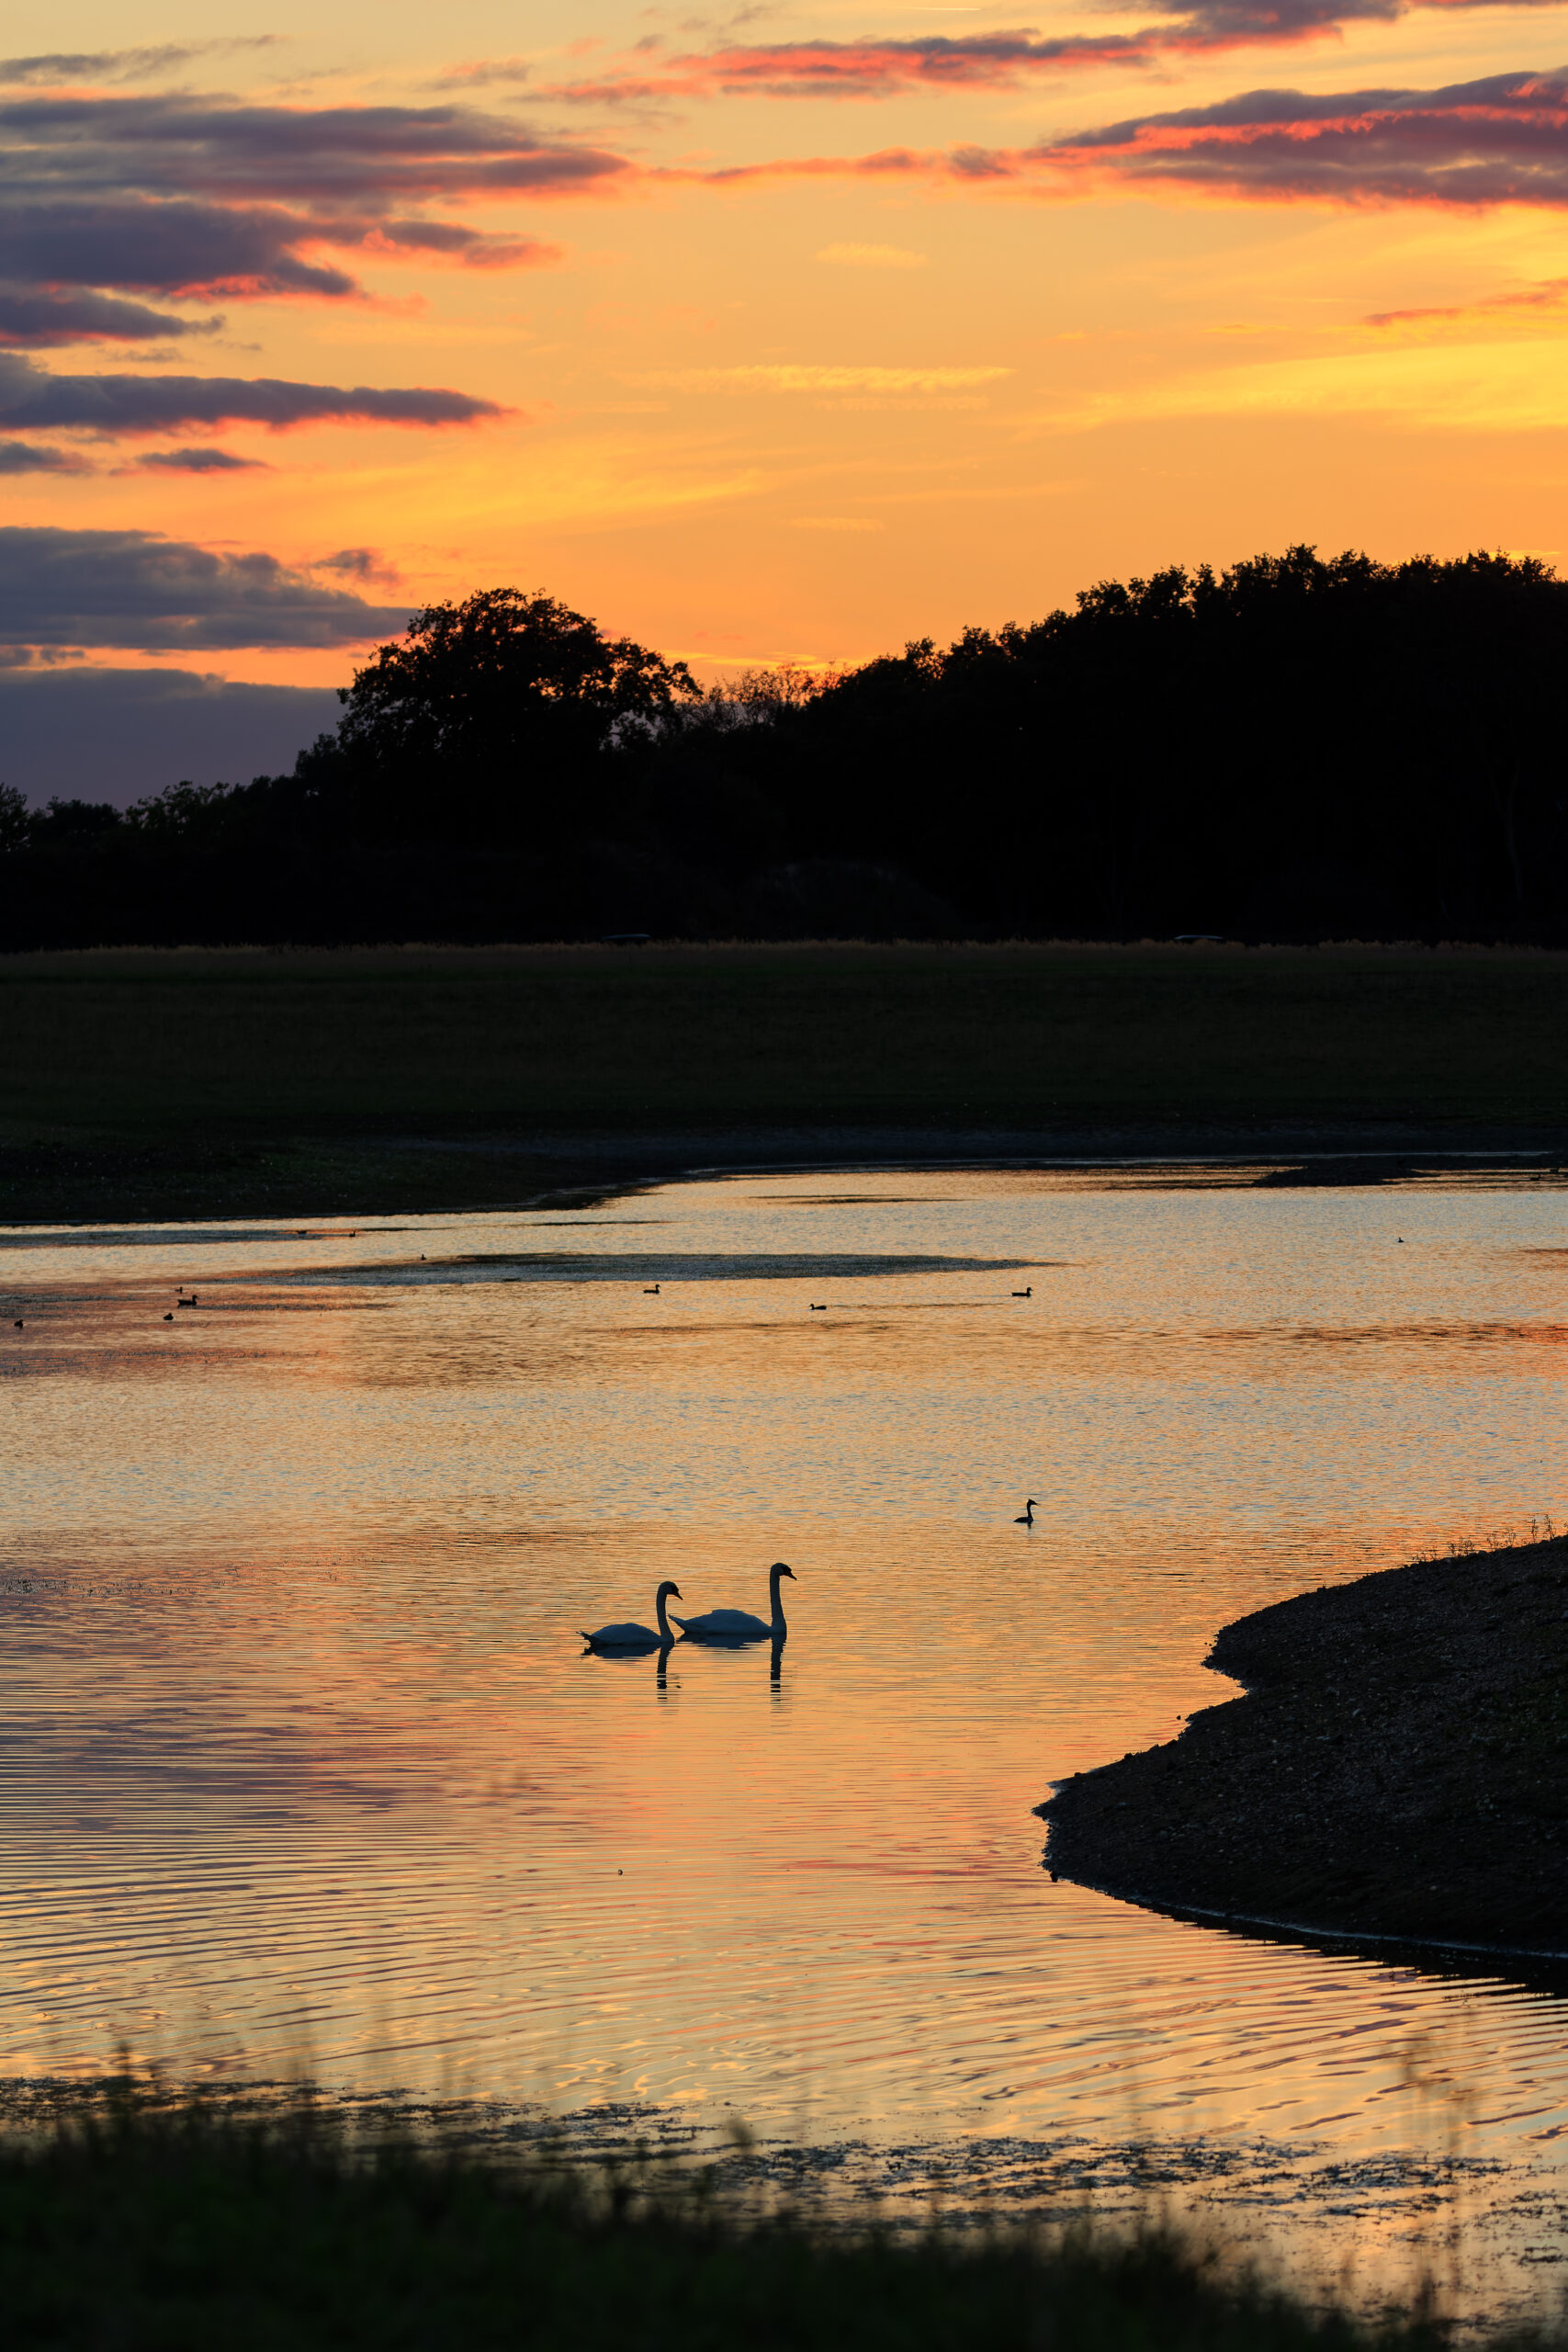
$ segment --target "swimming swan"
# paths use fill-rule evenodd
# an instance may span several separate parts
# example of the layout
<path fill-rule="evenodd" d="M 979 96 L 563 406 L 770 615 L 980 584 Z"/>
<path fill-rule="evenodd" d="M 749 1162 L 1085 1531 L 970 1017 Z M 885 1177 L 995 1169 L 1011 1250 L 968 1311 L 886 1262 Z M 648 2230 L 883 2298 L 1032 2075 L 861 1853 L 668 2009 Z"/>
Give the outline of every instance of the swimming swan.
<path fill-rule="evenodd" d="M 592 1649 L 638 1651 L 665 1647 L 673 1642 L 666 1612 L 668 1597 L 682 1597 L 677 1584 L 667 1579 L 658 1586 L 656 1595 L 657 1633 L 640 1624 L 633 1623 L 611 1623 L 592 1632 L 581 1629 L 581 1637 Z"/>
<path fill-rule="evenodd" d="M 716 1610 L 691 1620 L 673 1620 L 689 1639 L 745 1640 L 772 1638 L 781 1642 L 788 1632 L 780 1597 L 780 1579 L 786 1577 L 795 1581 L 793 1569 L 781 1562 L 773 1564 L 769 1573 L 772 1616 L 770 1623 L 748 1612 L 730 1610 Z"/>
<path fill-rule="evenodd" d="M 1032 1528 L 1033 1524 L 1034 1498 L 1027 1498 L 1025 1513 L 1015 1519 L 1013 1523 L 1026 1526 Z"/>

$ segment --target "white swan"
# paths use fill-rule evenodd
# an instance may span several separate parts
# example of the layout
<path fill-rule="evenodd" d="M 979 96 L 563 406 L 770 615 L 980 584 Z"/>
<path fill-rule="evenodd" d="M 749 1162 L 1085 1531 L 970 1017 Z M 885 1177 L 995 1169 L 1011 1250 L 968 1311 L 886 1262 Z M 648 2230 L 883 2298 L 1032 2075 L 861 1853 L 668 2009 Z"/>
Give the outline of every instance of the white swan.
<path fill-rule="evenodd" d="M 784 1639 L 788 1631 L 780 1597 L 780 1579 L 786 1577 L 794 1579 L 794 1572 L 785 1563 L 774 1563 L 769 1571 L 771 1623 L 748 1612 L 730 1610 L 716 1610 L 690 1620 L 673 1619 L 688 1638 L 723 1640 Z"/>
<path fill-rule="evenodd" d="M 677 1584 L 667 1579 L 658 1586 L 656 1593 L 656 1612 L 659 1630 L 655 1632 L 637 1623 L 622 1623 L 608 1624 L 592 1632 L 581 1629 L 581 1638 L 592 1648 L 599 1650 L 637 1651 L 666 1647 L 673 1642 L 666 1612 L 668 1598 L 682 1597 Z"/>

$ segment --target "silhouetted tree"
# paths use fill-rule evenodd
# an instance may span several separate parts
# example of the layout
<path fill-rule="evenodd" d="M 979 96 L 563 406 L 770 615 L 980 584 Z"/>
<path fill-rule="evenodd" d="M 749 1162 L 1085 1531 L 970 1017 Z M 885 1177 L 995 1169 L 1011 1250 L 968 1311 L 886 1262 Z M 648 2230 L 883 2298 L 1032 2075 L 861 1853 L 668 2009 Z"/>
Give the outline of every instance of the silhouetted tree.
<path fill-rule="evenodd" d="M 841 675 L 759 671 L 700 696 L 687 672 L 544 596 L 498 589 L 416 615 L 404 639 L 380 647 L 345 691 L 341 726 L 300 753 L 292 775 L 231 787 L 178 784 L 118 817 L 107 804 L 57 801 L 39 813 L 0 790 L 0 941 L 16 946 L 100 939 L 576 936 L 631 928 L 682 933 L 969 933 L 1110 938 L 1208 930 L 1253 938 L 1404 937 L 1568 941 L 1568 585 L 1538 561 L 1486 553 L 1386 566 L 1358 551 L 1327 559 L 1303 545 L 1233 566 L 1099 582 L 1032 625 L 966 629 L 944 650 L 927 638 Z"/>
<path fill-rule="evenodd" d="M 26 846 L 29 837 L 28 804 L 26 795 L 17 788 L 6 784 L 0 784 L 0 854 Z"/>
<path fill-rule="evenodd" d="M 593 622 L 547 596 L 502 587 L 416 613 L 403 640 L 381 645 L 342 695 L 346 708 L 335 740 L 342 772 L 360 812 L 381 831 L 490 838 L 558 835 L 566 817 L 581 818 L 581 795 L 605 789 L 604 762 L 614 748 L 700 692 L 683 662 L 671 662 L 629 639 L 606 639 Z"/>

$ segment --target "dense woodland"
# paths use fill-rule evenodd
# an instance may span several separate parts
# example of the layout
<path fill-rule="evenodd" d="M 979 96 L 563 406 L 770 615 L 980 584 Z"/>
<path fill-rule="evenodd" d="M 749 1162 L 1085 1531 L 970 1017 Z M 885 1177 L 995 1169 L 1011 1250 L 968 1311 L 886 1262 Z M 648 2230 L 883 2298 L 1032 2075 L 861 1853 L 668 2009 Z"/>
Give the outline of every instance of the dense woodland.
<path fill-rule="evenodd" d="M 926 640 L 832 679 L 764 672 L 704 695 L 684 670 L 540 596 L 500 589 L 421 613 L 355 677 L 338 729 L 301 752 L 292 775 L 203 788 L 182 783 L 127 811 L 79 799 L 29 812 L 18 792 L 0 789 L 0 944 L 571 938 L 635 931 L 667 936 L 1021 936 L 1122 939 L 1209 932 L 1250 940 L 1379 939 L 1568 941 L 1568 773 L 1562 738 L 1568 665 L 1568 584 L 1540 562 L 1489 554 L 1393 566 L 1299 548 L 1235 567 L 1100 584 L 1033 626 L 969 630 L 945 650 Z"/>

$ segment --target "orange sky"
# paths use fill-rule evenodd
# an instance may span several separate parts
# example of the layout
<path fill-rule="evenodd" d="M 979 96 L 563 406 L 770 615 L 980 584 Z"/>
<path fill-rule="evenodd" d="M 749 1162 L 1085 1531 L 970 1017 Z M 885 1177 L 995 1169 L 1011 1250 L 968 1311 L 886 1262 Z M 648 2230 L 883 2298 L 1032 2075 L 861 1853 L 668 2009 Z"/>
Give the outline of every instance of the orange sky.
<path fill-rule="evenodd" d="M 223 556 L 265 554 L 322 607 L 294 642 L 275 611 L 247 644 L 251 574 L 220 566 L 230 620 L 148 632 L 137 596 L 78 622 L 73 571 L 45 648 L 106 664 L 182 662 L 234 679 L 336 684 L 392 612 L 497 582 L 544 587 L 613 628 L 700 664 L 855 660 L 917 636 L 1035 616 L 1097 578 L 1310 542 L 1390 557 L 1483 546 L 1567 553 L 1568 85 L 1556 77 L 1568 30 L 1558 8 L 1225 0 L 1206 8 L 764 4 L 702 16 L 604 1 L 276 8 L 220 45 L 191 0 L 145 13 L 69 0 L 10 12 L 3 105 L 26 303 L 0 356 L 0 437 L 31 453 L 0 476 L 6 526 L 155 535 Z M 147 429 L 130 393 L 106 431 L 36 374 L 55 378 L 282 379 L 286 387 L 436 388 L 495 408 L 470 422 L 391 423 L 355 413 L 283 429 L 208 410 Z M 91 298 L 209 329 L 175 335 L 80 307 Z M 184 471 L 192 450 L 254 462 Z M 49 542 L 87 561 L 100 541 Z"/>

